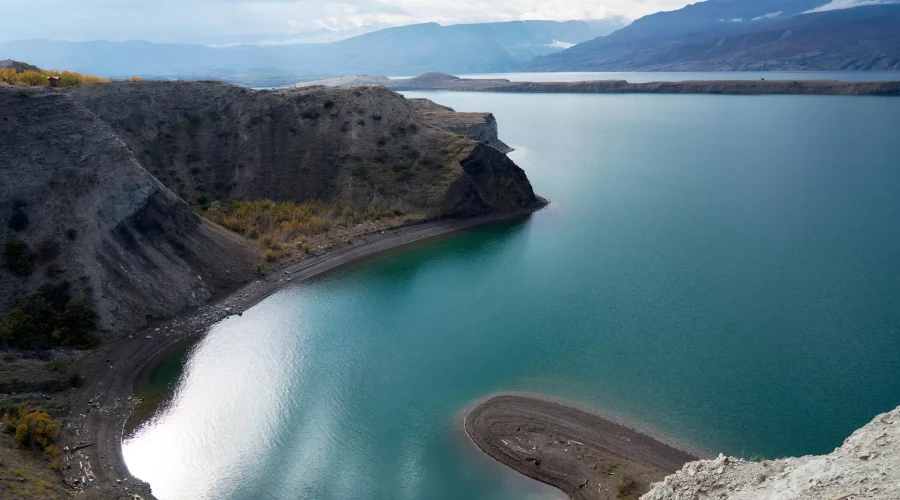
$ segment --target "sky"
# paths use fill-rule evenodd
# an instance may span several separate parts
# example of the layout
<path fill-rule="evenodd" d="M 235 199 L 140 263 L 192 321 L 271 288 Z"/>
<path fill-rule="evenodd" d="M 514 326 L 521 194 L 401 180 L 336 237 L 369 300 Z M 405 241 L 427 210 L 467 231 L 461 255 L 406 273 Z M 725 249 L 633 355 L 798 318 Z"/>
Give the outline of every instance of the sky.
<path fill-rule="evenodd" d="M 303 41 L 309 38 L 334 36 L 324 34 L 331 30 L 356 34 L 386 27 L 425 22 L 438 22 L 442 24 L 542 19 L 548 20 L 600 19 L 618 16 L 631 20 L 662 10 L 675 10 L 691 2 L 684 0 L 346 0 L 337 1 L 317 0 L 11 0 L 0 0 L 1 41 L 40 38 L 60 40 L 145 40 L 160 42 L 230 43 L 236 41 L 266 41 L 266 34 L 276 41 Z M 234 35 L 258 35 L 243 39 Z"/>

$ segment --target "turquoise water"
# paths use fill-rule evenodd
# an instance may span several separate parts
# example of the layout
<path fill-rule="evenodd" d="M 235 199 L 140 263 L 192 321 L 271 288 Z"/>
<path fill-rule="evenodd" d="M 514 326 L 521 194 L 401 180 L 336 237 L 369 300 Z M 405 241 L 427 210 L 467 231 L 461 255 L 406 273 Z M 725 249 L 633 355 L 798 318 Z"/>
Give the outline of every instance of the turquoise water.
<path fill-rule="evenodd" d="M 437 92 L 412 94 L 463 110 L 491 110 L 499 120 L 501 137 L 518 150 L 512 156 L 552 204 L 527 220 L 470 231 L 283 291 L 239 317 L 223 321 L 192 351 L 170 406 L 123 445 L 126 462 L 163 499 L 476 499 L 553 498 L 555 493 L 506 471 L 473 450 L 461 430 L 461 412 L 474 400 L 502 390 L 541 392 L 595 406 L 704 450 L 754 457 L 828 452 L 876 414 L 900 405 L 900 153 L 895 146 L 900 126 L 900 98 L 794 96 L 517 95 Z"/>

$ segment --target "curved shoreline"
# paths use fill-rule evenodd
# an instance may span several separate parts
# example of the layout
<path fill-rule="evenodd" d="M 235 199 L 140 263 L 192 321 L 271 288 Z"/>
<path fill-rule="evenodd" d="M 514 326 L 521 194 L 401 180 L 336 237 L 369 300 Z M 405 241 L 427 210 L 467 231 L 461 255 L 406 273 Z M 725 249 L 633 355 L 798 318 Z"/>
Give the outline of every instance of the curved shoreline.
<path fill-rule="evenodd" d="M 495 395 L 477 404 L 469 410 L 464 419 L 465 432 L 474 443 L 489 456 L 524 475 L 557 488 L 574 500 L 613 499 L 623 494 L 635 496 L 648 490 L 650 484 L 681 468 L 687 462 L 697 460 L 692 454 L 682 451 L 649 436 L 595 414 L 545 398 L 512 394 Z"/>
<path fill-rule="evenodd" d="M 86 383 L 71 410 L 68 422 L 77 436 L 67 436 L 69 447 L 90 444 L 75 453 L 74 460 L 80 468 L 63 471 L 66 483 L 73 487 L 89 470 L 93 478 L 85 488 L 75 487 L 84 492 L 86 498 L 119 498 L 133 500 L 132 493 L 146 500 L 152 499 L 150 485 L 131 475 L 124 461 L 122 443 L 125 423 L 134 406 L 133 387 L 142 369 L 168 347 L 191 336 L 205 335 L 214 324 L 231 315 L 240 314 L 280 290 L 386 253 L 480 226 L 526 218 L 546 205 L 546 200 L 541 205 L 518 213 L 489 214 L 463 219 L 449 219 L 415 224 L 368 235 L 362 241 L 332 249 L 321 255 L 292 263 L 235 289 L 223 291 L 203 305 L 183 312 L 172 319 L 157 322 L 131 335 L 103 344 L 90 353 L 80 364 Z"/>

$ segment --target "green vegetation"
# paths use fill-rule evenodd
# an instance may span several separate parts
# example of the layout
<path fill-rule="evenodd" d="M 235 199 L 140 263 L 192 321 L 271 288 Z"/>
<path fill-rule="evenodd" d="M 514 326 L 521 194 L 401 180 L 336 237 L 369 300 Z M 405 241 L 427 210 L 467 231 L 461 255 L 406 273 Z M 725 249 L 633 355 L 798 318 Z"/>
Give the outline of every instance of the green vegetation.
<path fill-rule="evenodd" d="M 50 361 L 45 364 L 45 366 L 47 369 L 53 372 L 64 374 L 68 371 L 68 363 L 64 361 Z"/>
<path fill-rule="evenodd" d="M 59 434 L 59 421 L 53 418 L 40 407 L 28 408 L 24 403 L 5 410 L 2 418 L 5 433 L 15 434 L 16 445 L 25 449 L 38 449 L 50 456 L 55 456 L 59 454 L 58 448 L 54 444 Z"/>
<path fill-rule="evenodd" d="M 25 242 L 14 237 L 11 237 L 6 240 L 3 251 L 3 265 L 13 273 L 20 276 L 28 276 L 33 272 L 37 259 L 37 255 L 31 250 Z"/>
<path fill-rule="evenodd" d="M 45 70 L 38 71 L 28 70 L 18 73 L 12 68 L 0 68 L 0 82 L 9 85 L 40 86 L 50 86 L 48 77 L 55 76 L 59 77 L 59 86 L 65 87 L 90 84 L 108 83 L 112 80 L 92 75 L 69 71 Z M 126 79 L 126 81 L 136 81 L 132 79 Z"/>
<path fill-rule="evenodd" d="M 96 333 L 97 323 L 97 315 L 77 299 L 72 297 L 70 284 L 66 281 L 53 285 L 44 285 L 36 292 L 25 295 L 10 312 L 0 325 L 0 346 L 6 345 L 23 349 L 45 349 L 57 346 L 63 346 L 79 348 L 89 348 L 98 344 L 99 338 Z"/>

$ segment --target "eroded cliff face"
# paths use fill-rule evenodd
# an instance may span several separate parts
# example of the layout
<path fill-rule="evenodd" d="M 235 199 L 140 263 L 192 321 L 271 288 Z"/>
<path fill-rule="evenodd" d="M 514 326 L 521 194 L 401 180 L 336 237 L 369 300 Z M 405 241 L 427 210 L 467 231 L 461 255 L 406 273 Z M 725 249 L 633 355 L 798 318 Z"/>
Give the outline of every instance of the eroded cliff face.
<path fill-rule="evenodd" d="M 890 500 L 900 498 L 900 407 L 890 412 L 879 415 L 844 441 L 843 445 L 827 455 L 780 459 L 771 461 L 752 462 L 720 455 L 716 460 L 705 460 L 688 463 L 678 472 L 653 485 L 652 490 L 643 496 L 641 500 L 695 500 L 718 499 L 743 500 L 806 500 L 821 499 L 844 500 L 871 498 Z"/>
<path fill-rule="evenodd" d="M 426 122 L 434 126 L 486 144 L 504 153 L 509 153 L 513 149 L 499 139 L 497 120 L 492 113 L 482 112 L 457 112 L 452 108 L 435 103 L 427 99 L 414 98 L 409 100 L 410 105 L 423 117 Z"/>
<path fill-rule="evenodd" d="M 42 89 L 0 88 L 0 218 L 0 242 L 12 238 L 25 243 L 34 254 L 34 270 L 29 273 L 12 273 L 7 265 L 0 269 L 0 311 L 6 312 L 20 296 L 50 282 L 71 281 L 76 294 L 99 314 L 101 328 L 132 330 L 144 324 L 148 318 L 171 315 L 184 307 L 204 302 L 214 291 L 247 278 L 257 253 L 238 237 L 203 221 L 179 198 L 144 170 L 120 138 L 105 124 L 77 102 L 60 93 Z M 6 224 L 16 216 L 19 223 Z"/>
<path fill-rule="evenodd" d="M 533 195 L 515 196 L 521 203 L 512 207 L 506 197 L 480 197 L 496 188 L 483 176 L 470 176 L 467 171 L 494 170 L 492 157 L 476 147 L 479 143 L 430 125 L 402 96 L 384 88 L 369 86 L 342 88 L 313 87 L 260 92 L 213 82 L 142 82 L 87 86 L 72 89 L 69 94 L 114 128 L 143 166 L 184 199 L 235 200 L 267 199 L 301 201 L 315 200 L 347 205 L 385 207 L 426 218 L 483 212 L 487 210 L 525 210 L 541 202 Z M 470 183 L 479 187 L 476 197 L 459 198 L 458 185 Z M 512 176 L 517 184 L 506 184 L 518 193 L 532 190 L 525 176 Z M 472 206 L 458 206 L 467 199 Z M 483 161 L 488 162 L 482 167 L 473 166 Z M 465 170 L 462 163 L 473 165 Z"/>

